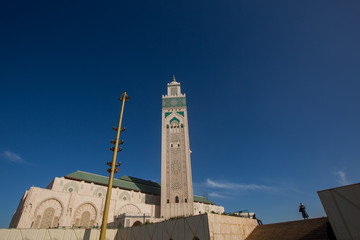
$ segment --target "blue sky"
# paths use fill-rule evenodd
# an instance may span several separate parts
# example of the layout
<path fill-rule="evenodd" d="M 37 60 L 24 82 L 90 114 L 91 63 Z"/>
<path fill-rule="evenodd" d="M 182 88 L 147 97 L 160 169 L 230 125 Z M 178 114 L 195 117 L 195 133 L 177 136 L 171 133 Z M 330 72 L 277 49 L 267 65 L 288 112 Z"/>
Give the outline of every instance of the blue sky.
<path fill-rule="evenodd" d="M 111 1 L 104 3 L 94 1 L 6 1 L 0 7 L 0 153 L 1 169 L 0 227 L 7 227 L 23 193 L 32 186 L 45 187 L 55 177 L 60 177 L 77 170 L 106 175 L 106 162 L 112 158 L 109 141 L 116 136 L 112 129 L 117 123 L 121 105 L 117 99 L 125 89 L 132 98 L 125 106 L 124 125 L 127 129 L 121 137 L 125 140 L 124 149 L 118 158 L 122 163 L 118 177 L 128 175 L 160 182 L 161 95 L 166 93 L 166 85 L 175 75 L 187 97 L 194 192 L 199 195 L 207 194 L 209 199 L 225 207 L 227 212 L 246 210 L 254 211 L 266 223 L 300 219 L 298 204 L 303 201 L 311 218 L 325 215 L 316 191 L 359 182 L 360 159 L 360 114 L 359 110 L 360 70 L 360 1 L 251 1 L 231 0 L 224 1 Z"/>

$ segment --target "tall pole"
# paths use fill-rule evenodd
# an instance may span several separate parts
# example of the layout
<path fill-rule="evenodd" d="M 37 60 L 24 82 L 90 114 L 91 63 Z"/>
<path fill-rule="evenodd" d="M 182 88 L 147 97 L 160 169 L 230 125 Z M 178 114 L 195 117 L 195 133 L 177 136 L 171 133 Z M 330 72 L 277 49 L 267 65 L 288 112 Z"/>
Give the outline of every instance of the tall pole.
<path fill-rule="evenodd" d="M 125 91 L 120 98 L 121 102 L 122 100 L 122 105 L 120 117 L 118 126 L 116 130 L 117 130 L 117 134 L 115 142 L 115 145 L 113 149 L 113 156 L 111 166 L 109 181 L 106 198 L 105 206 L 104 210 L 102 223 L 101 227 L 100 240 L 105 240 L 105 239 L 107 224 L 108 215 L 112 189 L 114 173 L 115 170 L 116 160 L 118 149 L 120 133 L 122 131 L 121 126 L 125 101 L 127 101 L 129 98 Z"/>

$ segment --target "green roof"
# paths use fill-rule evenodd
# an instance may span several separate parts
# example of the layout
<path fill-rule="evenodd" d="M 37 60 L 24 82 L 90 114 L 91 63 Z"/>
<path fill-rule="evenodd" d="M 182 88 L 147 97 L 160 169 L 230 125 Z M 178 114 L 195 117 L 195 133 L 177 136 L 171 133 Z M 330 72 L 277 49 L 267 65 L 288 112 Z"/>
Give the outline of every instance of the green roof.
<path fill-rule="evenodd" d="M 117 187 L 128 190 L 132 190 L 150 194 L 159 195 L 161 194 L 161 185 L 158 183 L 149 180 L 145 180 L 125 175 L 118 179 L 114 178 L 113 187 Z M 108 185 L 108 177 L 81 171 L 77 171 L 64 176 L 67 179 L 69 179 L 81 181 L 90 182 L 102 185 Z M 202 203 L 215 205 L 216 204 L 204 197 L 193 195 L 194 202 L 198 202 Z"/>
<path fill-rule="evenodd" d="M 206 198 L 201 196 L 193 195 L 193 198 L 194 202 L 206 203 L 207 204 L 216 205 L 215 203 L 211 201 Z"/>
<path fill-rule="evenodd" d="M 160 195 L 161 191 L 160 184 L 156 183 L 157 182 L 148 181 L 128 176 L 124 176 L 119 179 L 114 178 L 113 187 L 118 187 L 124 189 L 137 191 L 156 195 Z M 70 179 L 96 183 L 102 185 L 108 185 L 108 177 L 103 176 L 80 171 L 77 171 L 64 176 L 65 178 Z"/>

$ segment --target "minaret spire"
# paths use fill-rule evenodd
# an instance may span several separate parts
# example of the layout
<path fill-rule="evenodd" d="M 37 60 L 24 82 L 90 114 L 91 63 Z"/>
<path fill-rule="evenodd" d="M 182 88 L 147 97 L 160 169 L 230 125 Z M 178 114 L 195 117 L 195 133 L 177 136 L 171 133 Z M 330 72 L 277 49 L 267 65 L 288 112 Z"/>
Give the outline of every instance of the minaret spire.
<path fill-rule="evenodd" d="M 162 97 L 162 123 L 161 172 L 161 217 L 164 219 L 169 219 L 173 217 L 184 216 L 189 216 L 194 214 L 193 188 L 191 170 L 191 165 L 188 122 L 188 119 L 185 94 L 181 93 L 180 83 L 175 81 L 175 77 L 173 74 L 173 81 L 167 85 L 167 95 Z"/>

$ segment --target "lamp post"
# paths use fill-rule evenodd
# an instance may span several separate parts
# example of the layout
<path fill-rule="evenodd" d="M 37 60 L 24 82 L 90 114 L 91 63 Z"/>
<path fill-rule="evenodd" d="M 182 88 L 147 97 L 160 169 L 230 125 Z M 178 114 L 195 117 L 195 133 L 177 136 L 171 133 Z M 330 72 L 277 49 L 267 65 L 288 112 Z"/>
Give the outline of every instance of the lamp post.
<path fill-rule="evenodd" d="M 100 236 L 100 240 L 105 240 L 105 239 L 107 224 L 108 215 L 112 189 L 114 173 L 119 171 L 119 168 L 115 168 L 119 166 L 120 166 L 121 163 L 116 163 L 117 152 L 122 150 L 121 146 L 118 150 L 120 132 L 121 132 L 125 130 L 125 128 L 121 129 L 121 125 L 122 121 L 124 107 L 125 103 L 129 100 L 129 96 L 127 95 L 125 91 L 121 96 L 119 99 L 122 103 L 121 111 L 120 116 L 118 127 L 114 127 L 113 129 L 118 132 L 115 140 L 111 140 L 111 143 L 115 144 L 115 146 L 109 149 L 113 151 L 113 155 L 112 162 L 107 162 L 107 165 L 111 166 L 111 168 L 107 170 L 110 174 L 107 192 L 105 205 L 102 222 Z M 121 139 L 120 144 L 124 143 Z"/>

